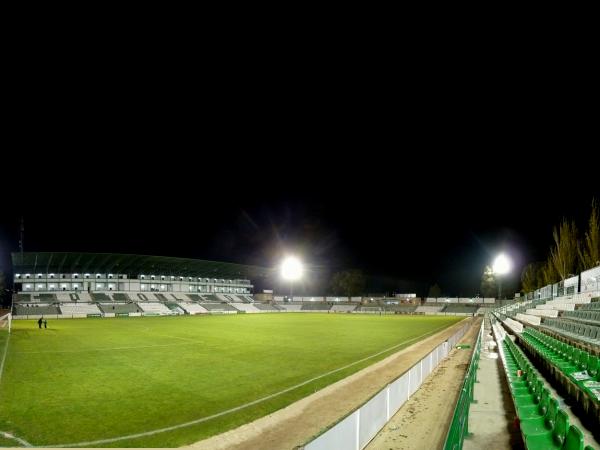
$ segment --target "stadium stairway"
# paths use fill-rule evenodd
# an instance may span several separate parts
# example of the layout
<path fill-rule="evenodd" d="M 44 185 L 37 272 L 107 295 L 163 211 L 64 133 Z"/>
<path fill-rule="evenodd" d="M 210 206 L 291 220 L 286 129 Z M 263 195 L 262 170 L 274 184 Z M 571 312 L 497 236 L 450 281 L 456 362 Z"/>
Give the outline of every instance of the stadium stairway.
<path fill-rule="evenodd" d="M 474 397 L 475 403 L 470 406 L 468 429 L 470 434 L 463 444 L 463 448 L 469 450 L 476 450 L 484 448 L 490 448 L 496 450 L 507 449 L 518 449 L 523 447 L 518 431 L 513 425 L 515 414 L 514 407 L 509 399 L 510 395 L 498 356 L 497 344 L 492 334 L 491 321 L 486 317 L 484 324 L 483 340 L 477 380 L 474 389 Z"/>

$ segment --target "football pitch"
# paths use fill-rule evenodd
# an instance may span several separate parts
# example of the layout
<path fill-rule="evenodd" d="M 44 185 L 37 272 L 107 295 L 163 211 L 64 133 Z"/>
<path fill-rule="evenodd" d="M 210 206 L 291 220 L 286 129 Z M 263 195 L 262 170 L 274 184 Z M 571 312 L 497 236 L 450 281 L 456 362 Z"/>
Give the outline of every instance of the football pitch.
<path fill-rule="evenodd" d="M 453 316 L 425 316 L 289 313 L 285 314 L 248 314 L 204 316 L 53 320 L 48 321 L 48 329 L 39 329 L 34 320 L 15 320 L 7 347 L 5 332 L 0 338 L 0 361 L 4 358 L 0 381 L 0 431 L 9 433 L 34 446 L 147 447 L 177 447 L 226 431 L 275 411 L 398 351 L 461 320 Z M 4 438 L 0 436 L 0 446 L 21 444 L 17 441 Z"/>

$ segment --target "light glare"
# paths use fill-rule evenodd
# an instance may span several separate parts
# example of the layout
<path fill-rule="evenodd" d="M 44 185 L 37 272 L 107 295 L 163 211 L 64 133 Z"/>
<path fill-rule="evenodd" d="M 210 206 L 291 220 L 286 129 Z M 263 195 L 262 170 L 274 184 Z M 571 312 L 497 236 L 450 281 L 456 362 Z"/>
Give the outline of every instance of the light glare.
<path fill-rule="evenodd" d="M 283 279 L 290 281 L 295 281 L 301 278 L 303 273 L 303 268 L 302 264 L 298 258 L 294 257 L 287 257 L 283 262 L 281 266 L 281 275 Z"/>
<path fill-rule="evenodd" d="M 499 254 L 496 258 L 493 264 L 493 273 L 501 275 L 508 273 L 511 269 L 511 261 L 503 254 Z"/>

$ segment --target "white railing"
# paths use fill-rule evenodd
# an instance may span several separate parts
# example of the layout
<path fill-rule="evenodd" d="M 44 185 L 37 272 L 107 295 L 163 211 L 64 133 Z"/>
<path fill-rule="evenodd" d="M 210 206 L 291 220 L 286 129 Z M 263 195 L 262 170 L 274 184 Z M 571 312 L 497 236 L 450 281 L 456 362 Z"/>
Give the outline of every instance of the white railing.
<path fill-rule="evenodd" d="M 417 391 L 424 381 L 443 359 L 447 357 L 450 351 L 459 341 L 471 326 L 470 321 L 447 340 L 438 346 L 401 376 L 379 392 L 367 402 L 324 433 L 303 447 L 307 450 L 351 449 L 356 450 L 362 450 L 377 434 L 390 419 L 410 397 Z"/>

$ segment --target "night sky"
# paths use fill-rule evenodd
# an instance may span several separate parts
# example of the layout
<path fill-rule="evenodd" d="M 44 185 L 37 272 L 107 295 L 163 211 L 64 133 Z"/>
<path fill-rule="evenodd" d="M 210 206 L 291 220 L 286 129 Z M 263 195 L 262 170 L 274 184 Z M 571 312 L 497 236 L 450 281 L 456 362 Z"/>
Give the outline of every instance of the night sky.
<path fill-rule="evenodd" d="M 269 96 L 252 85 L 234 87 L 225 95 L 195 93 L 187 100 L 177 86 L 165 97 L 150 97 L 135 87 L 127 96 L 118 97 L 105 86 L 79 97 L 42 89 L 13 111 L 9 124 L 16 139 L 2 158 L 3 204 L 0 220 L 0 269 L 9 272 L 9 252 L 18 250 L 19 217 L 25 216 L 25 250 L 130 253 L 188 257 L 274 267 L 284 253 L 299 253 L 310 269 L 304 293 L 320 294 L 328 273 L 357 267 L 370 276 L 370 290 L 393 288 L 425 295 L 430 285 L 438 281 L 445 295 L 477 295 L 483 267 L 502 249 L 514 258 L 518 273 L 525 263 L 545 258 L 552 239 L 552 228 L 564 216 L 577 220 L 580 230 L 586 226 L 592 196 L 600 199 L 598 155 L 593 121 L 566 99 L 552 100 L 536 89 L 518 100 L 507 85 L 480 99 L 473 91 L 468 97 L 441 86 L 422 95 L 382 97 L 384 92 L 374 87 L 370 95 L 347 96 L 340 87 L 319 98 L 306 87 L 281 92 L 271 89 Z"/>
<path fill-rule="evenodd" d="M 30 251 L 76 251 L 129 253 L 191 257 L 273 267 L 286 252 L 301 254 L 316 281 L 334 270 L 357 268 L 374 277 L 372 291 L 382 286 L 376 279 L 394 279 L 401 288 L 421 293 L 436 281 L 447 295 L 477 295 L 483 266 L 499 251 L 507 251 L 514 259 L 518 269 L 527 262 L 545 258 L 551 239 L 552 226 L 564 216 L 577 219 L 581 229 L 587 219 L 592 192 L 580 182 L 575 190 L 526 187 L 508 174 L 502 182 L 483 178 L 450 177 L 431 180 L 385 172 L 388 176 L 372 177 L 368 175 L 313 171 L 311 176 L 291 171 L 286 175 L 282 168 L 273 171 L 251 171 L 222 177 L 164 176 L 163 172 L 153 176 L 97 175 L 84 182 L 92 184 L 88 194 L 84 185 L 75 190 L 51 177 L 58 194 L 40 190 L 38 195 L 56 198 L 55 204 L 31 202 L 33 207 L 20 208 L 13 204 L 3 215 L 0 238 L 4 270 L 8 262 L 6 252 L 18 250 L 18 226 L 21 213 L 25 216 L 25 250 Z M 308 291 L 320 288 L 318 284 L 306 287 Z"/>

